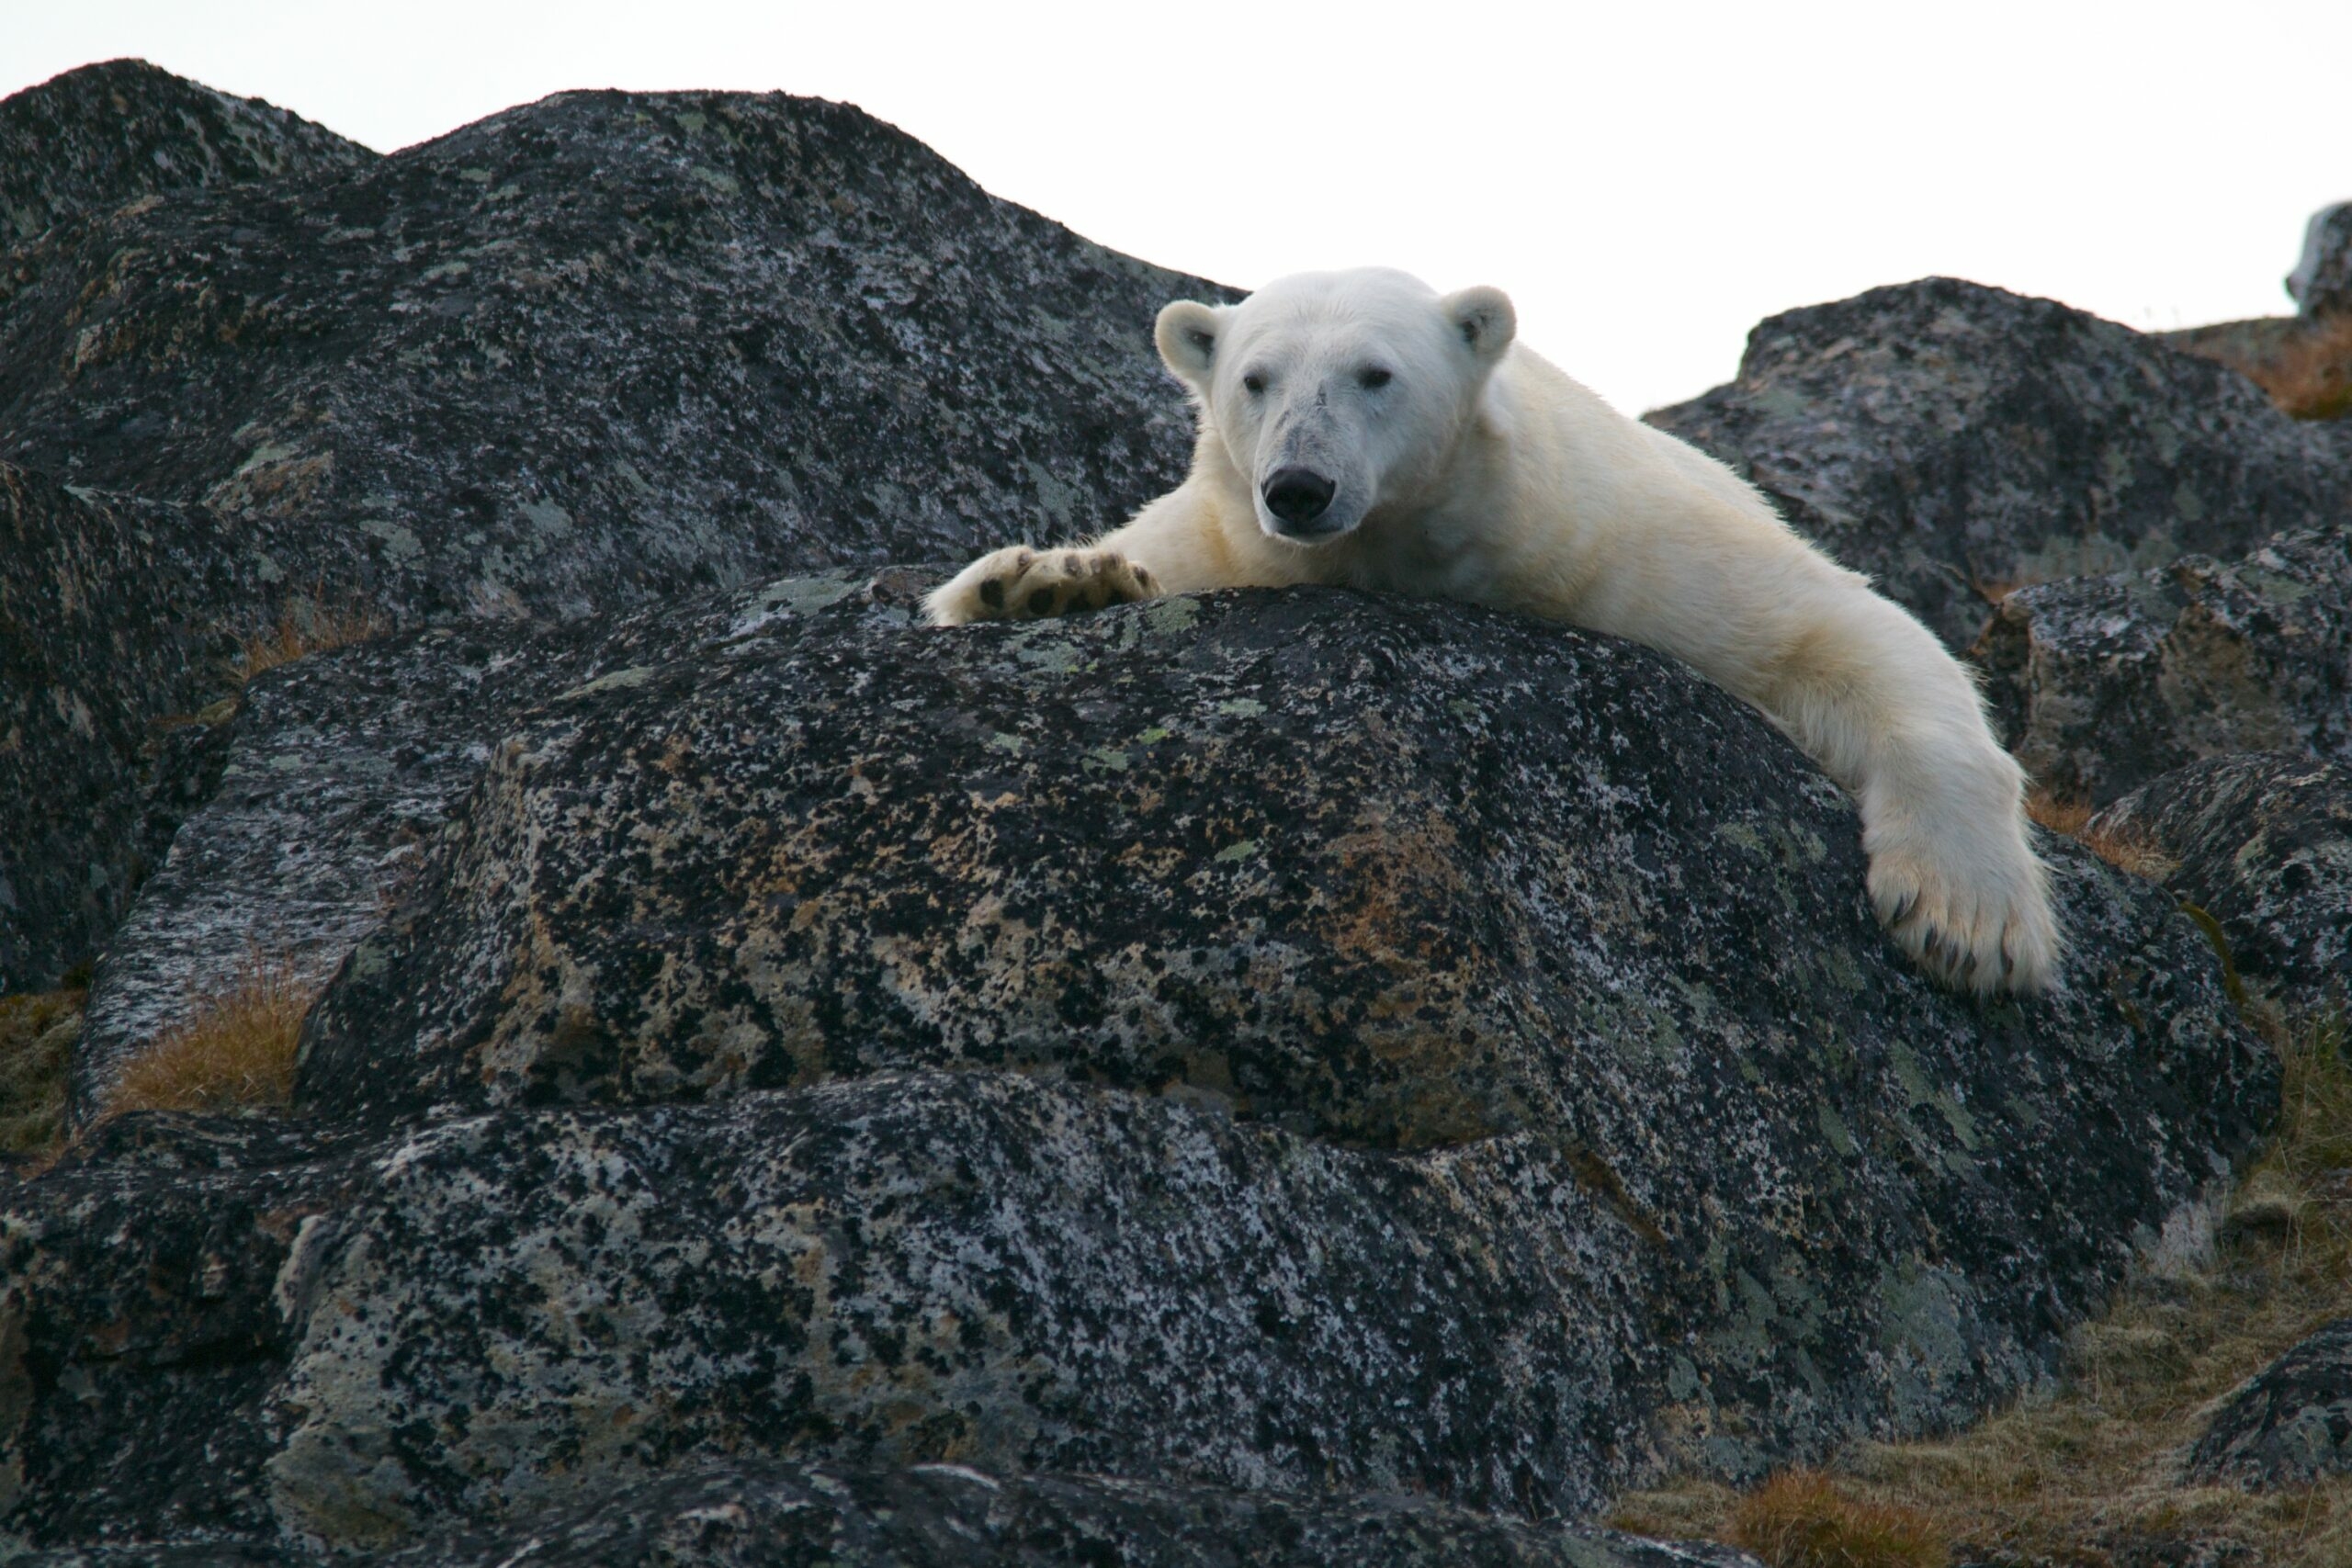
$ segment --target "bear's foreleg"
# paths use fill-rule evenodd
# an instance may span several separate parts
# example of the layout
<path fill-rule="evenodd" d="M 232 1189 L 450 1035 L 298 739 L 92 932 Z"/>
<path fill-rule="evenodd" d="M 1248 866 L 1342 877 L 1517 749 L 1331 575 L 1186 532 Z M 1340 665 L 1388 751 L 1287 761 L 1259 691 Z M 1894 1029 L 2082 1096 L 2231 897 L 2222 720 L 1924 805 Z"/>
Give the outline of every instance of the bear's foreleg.
<path fill-rule="evenodd" d="M 2062 947 L 2049 900 L 2046 871 L 2030 842 L 2022 770 L 1994 739 L 1970 674 L 1916 618 L 1841 571 L 1844 582 L 1815 584 L 1808 616 L 1747 694 L 1860 802 L 1872 907 L 1897 943 L 1932 975 L 1955 988 L 2039 992 L 2051 981 Z"/>

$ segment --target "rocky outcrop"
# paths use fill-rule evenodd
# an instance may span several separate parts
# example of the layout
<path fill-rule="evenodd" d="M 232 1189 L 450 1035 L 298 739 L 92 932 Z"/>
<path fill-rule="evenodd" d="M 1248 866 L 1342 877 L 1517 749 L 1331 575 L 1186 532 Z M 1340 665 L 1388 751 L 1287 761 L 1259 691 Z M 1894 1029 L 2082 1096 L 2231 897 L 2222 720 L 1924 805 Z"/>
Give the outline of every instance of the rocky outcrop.
<path fill-rule="evenodd" d="M 397 621 L 521 610 L 567 619 L 791 569 L 961 556 L 1026 535 L 1057 539 L 1114 521 L 1182 473 L 1190 422 L 1149 342 L 1155 310 L 1179 294 L 1221 296 L 1216 286 L 1115 255 L 989 195 L 911 139 L 846 106 L 775 95 L 559 95 L 325 180 L 215 187 L 93 218 L 20 248 L 0 302 L 0 456 L 80 483 L 209 506 L 227 518 L 300 523 L 300 536 L 365 547 L 361 569 L 289 560 L 288 573 L 368 599 Z"/>
<path fill-rule="evenodd" d="M 2227 561 L 2191 556 L 2153 571 L 2070 581 L 2021 591 L 2006 598 L 1973 653 L 1988 675 L 1988 696 L 2014 752 L 2039 785 L 2059 799 L 2103 804 L 2189 761 L 2238 751 L 2288 749 L 2329 758 L 2352 755 L 2352 525 L 2275 536 L 2244 558 Z"/>
<path fill-rule="evenodd" d="M 297 116 L 257 99 L 236 97 L 181 78 L 139 60 L 124 59 L 80 68 L 0 101 L 0 249 L 31 238 L 80 211 L 118 208 L 144 197 L 200 187 L 254 181 L 286 183 L 355 171 L 375 161 L 377 153 Z"/>
<path fill-rule="evenodd" d="M 2099 813 L 2085 827 L 2086 835 L 2120 849 L 2135 865 L 2218 920 L 2237 968 L 2297 1014 L 2352 1003 L 2352 764 L 2283 752 L 2218 757 L 2164 776 Z"/>
<path fill-rule="evenodd" d="M 1532 1525 L 1404 1496 L 1260 1493 L 1084 1476 L 996 1477 L 962 1466 L 933 1465 L 877 1472 L 743 1461 L 701 1467 L 625 1490 L 588 1509 L 521 1521 L 489 1538 L 440 1542 L 390 1557 L 390 1562 L 499 1567 L 526 1540 L 534 1565 L 656 1562 L 680 1568 L 808 1561 L 852 1568 L 1059 1568 L 1075 1563 L 1114 1563 L 1143 1568 L 1762 1568 L 1747 1554 L 1714 1544 L 1656 1542 L 1585 1526 Z"/>
<path fill-rule="evenodd" d="M 1774 316 L 1754 329 L 1736 381 L 1648 419 L 1724 460 L 1768 492 L 1798 528 L 1917 613 L 1955 649 L 1975 639 L 1993 604 L 2017 587 L 2075 576 L 2157 568 L 2188 552 L 2237 557 L 2275 532 L 2340 522 L 2352 513 L 2352 463 L 2338 445 L 2280 414 L 2243 378 L 2120 326 L 2049 301 L 1939 277 Z"/>
<path fill-rule="evenodd" d="M 1233 1493 L 1418 1491 L 1478 1512 L 1570 1516 L 1668 1462 L 1742 1475 L 1851 1437 L 1945 1424 L 2046 1371 L 2064 1326 L 2253 1136 L 2275 1084 L 2264 1052 L 2235 1025 L 2199 934 L 2162 897 L 2057 849 L 2074 964 L 2052 1000 L 1978 1006 L 1921 982 L 1870 920 L 1852 808 L 1748 709 L 1641 649 L 1455 607 L 1300 592 L 1175 600 L 1069 622 L 943 634 L 913 625 L 912 592 L 832 578 L 690 612 L 514 722 L 383 933 L 362 941 L 311 1022 L 296 1127 L 268 1143 L 164 1117 L 115 1122 L 0 1217 L 25 1378 L 4 1450 L 20 1480 L 7 1525 L 36 1542 L 123 1531 L 393 1544 L 656 1486 L 698 1456 L 745 1454 L 882 1473 L 920 1462 L 1156 1478 Z"/>
<path fill-rule="evenodd" d="M 2305 318 L 2352 312 L 2352 201 L 2320 209 L 2310 220 L 2297 265 L 2286 280 L 2286 288 Z"/>
<path fill-rule="evenodd" d="M 180 817 L 209 794 L 220 761 L 220 723 L 233 704 L 237 637 L 282 597 L 283 577 L 260 540 L 241 535 L 207 511 L 70 491 L 36 474 L 0 463 L 0 993 L 48 987 L 64 969 L 94 957 L 145 875 L 162 861 Z"/>
<path fill-rule="evenodd" d="M 2305 1338 L 2226 1399 L 2191 1450 L 2188 1471 L 2193 1479 L 2230 1481 L 2257 1488 L 2310 1483 L 2326 1477 L 2352 1472 L 2352 1317 L 2331 1323 Z"/>

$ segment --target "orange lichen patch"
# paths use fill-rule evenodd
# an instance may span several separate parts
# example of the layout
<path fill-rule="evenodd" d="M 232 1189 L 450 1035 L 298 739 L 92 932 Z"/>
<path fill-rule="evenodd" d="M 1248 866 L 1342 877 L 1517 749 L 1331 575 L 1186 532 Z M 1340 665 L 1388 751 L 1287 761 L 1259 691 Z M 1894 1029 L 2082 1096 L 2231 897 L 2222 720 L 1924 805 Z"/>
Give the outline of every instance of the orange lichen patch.
<path fill-rule="evenodd" d="M 106 1100 L 102 1113 L 108 1116 L 139 1110 L 215 1111 L 284 1106 L 291 1098 L 300 1027 L 321 987 L 284 964 L 254 958 L 227 988 L 205 997 L 187 1021 L 161 1038 L 129 1063 Z"/>
<path fill-rule="evenodd" d="M 332 610 L 315 599 L 294 602 L 282 611 L 275 626 L 239 638 L 237 674 L 241 680 L 322 651 L 382 637 L 393 629 L 389 618 L 371 609 L 348 607 Z"/>
<path fill-rule="evenodd" d="M 1897 1505 L 1857 1500 L 1845 1495 L 1826 1474 L 1798 1469 L 1779 1473 L 1739 1500 L 1732 1514 L 1732 1540 L 1775 1568 L 1944 1568 L 1951 1559 L 1948 1543 L 1925 1514 Z"/>

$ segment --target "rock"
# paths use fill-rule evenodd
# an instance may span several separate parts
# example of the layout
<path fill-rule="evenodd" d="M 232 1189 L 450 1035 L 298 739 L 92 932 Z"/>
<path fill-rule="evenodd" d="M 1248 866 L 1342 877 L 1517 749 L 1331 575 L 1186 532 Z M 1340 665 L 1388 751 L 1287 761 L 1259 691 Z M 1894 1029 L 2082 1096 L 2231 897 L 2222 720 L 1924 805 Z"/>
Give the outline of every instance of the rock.
<path fill-rule="evenodd" d="M 2135 862 L 2177 896 L 2208 912 L 2218 921 L 2238 970 L 2267 986 L 2291 1012 L 2301 1013 L 2352 1003 L 2352 764 L 2287 753 L 2257 753 L 2217 757 L 2168 773 L 2107 808 L 2086 824 L 2086 836 L 2124 848 Z"/>
<path fill-rule="evenodd" d="M 0 101 L 0 249 L 36 236 L 78 211 L 118 208 L 143 197 L 210 186 L 255 181 L 288 182 L 353 171 L 377 160 L 374 152 L 262 100 L 232 96 L 174 75 L 141 60 L 122 59 L 75 69 Z"/>
<path fill-rule="evenodd" d="M 385 914 L 427 843 L 485 771 L 492 746 L 522 711 L 598 676 L 755 633 L 808 608 L 868 589 L 869 573 L 800 578 L 589 626 L 479 621 L 433 628 L 310 657 L 252 680 L 224 739 L 210 796 L 179 829 L 165 864 L 142 886 L 97 972 L 74 1075 L 75 1120 L 87 1122 L 124 1064 L 260 959 L 323 980 Z M 910 600 L 919 588 L 884 574 Z"/>
<path fill-rule="evenodd" d="M 91 217 L 18 249 L 0 294 L 0 456 L 85 484 L 207 506 L 240 523 L 300 523 L 288 536 L 366 551 L 358 568 L 299 550 L 285 570 L 402 622 L 517 611 L 577 619 L 680 592 L 850 563 L 966 556 L 1021 537 L 1064 538 L 1116 520 L 1183 473 L 1191 423 L 1150 344 L 1154 312 L 1176 295 L 1225 297 L 1216 286 L 1118 256 L 986 193 L 916 141 L 850 107 L 777 95 L 576 93 L 518 108 L 327 179 L 216 186 Z"/>
<path fill-rule="evenodd" d="M 2015 754 L 2041 787 L 2061 800 L 2103 804 L 2191 761 L 2243 750 L 2290 750 L 2324 757 L 2352 758 L 2352 686 L 2345 676 L 2352 653 L 2352 525 L 2278 536 L 2235 561 L 2194 555 L 2155 570 L 2046 584 L 2007 596 L 1973 652 L 1988 675 L 1987 694 Z"/>
<path fill-rule="evenodd" d="M 202 1122 L 152 1113 L 110 1123 L 87 1134 L 40 1181 L 20 1184 L 0 1171 L 0 1552 L 11 1552 L 28 1535 L 52 1541 L 138 1538 L 162 1526 L 193 1537 L 275 1533 L 259 1482 L 272 1443 L 253 1414 L 281 1372 L 289 1341 L 271 1288 L 304 1219 L 329 1208 L 353 1174 L 350 1162 L 324 1157 L 334 1142 L 266 1122 Z"/>
<path fill-rule="evenodd" d="M 2287 290 L 2297 302 L 2301 316 L 2312 317 L 2352 311 L 2352 202 L 2335 204 L 2314 212 L 2307 226 L 2302 250 L 2296 265 L 2284 283 Z"/>
<path fill-rule="evenodd" d="M 2189 551 L 2238 556 L 2272 533 L 2344 518 L 2352 508 L 2352 462 L 2342 446 L 2285 417 L 2240 377 L 2114 324 L 2057 304 L 1939 277 L 1769 318 L 1752 333 L 1736 381 L 1648 419 L 1720 457 L 1763 488 L 1798 528 L 1917 613 L 1955 649 L 1971 644 L 1994 602 L 2019 586 L 2091 573 L 2157 568 Z"/>
<path fill-rule="evenodd" d="M 1296 592 L 1174 600 L 1064 623 L 942 635 L 894 604 L 853 597 L 718 649 L 612 673 L 525 720 L 385 931 L 357 947 L 308 1028 L 300 1106 L 341 1120 L 447 1119 L 382 1167 L 397 1187 L 306 1247 L 278 1507 L 316 1530 L 539 1505 L 574 1483 L 526 1455 L 577 1453 L 603 1411 L 641 1412 L 616 1466 L 704 1446 L 851 1461 L 1186 1474 L 1224 1485 L 1408 1486 L 1476 1506 L 1571 1513 L 1669 1460 L 1739 1475 L 1850 1436 L 1944 1424 L 2042 1374 L 2062 1325 L 2257 1128 L 2274 1083 L 2266 1055 L 2236 1027 L 2200 935 L 2158 895 L 2057 850 L 2076 958 L 2056 999 L 1977 1009 L 1915 976 L 1869 920 L 1852 809 L 1748 709 L 1643 649 L 1461 608 Z M 782 1326 L 772 1361 L 743 1352 L 743 1319 Z M 547 1308 L 505 1314 L 526 1268 Z"/>
<path fill-rule="evenodd" d="M 2228 1396 L 2191 1450 L 2187 1472 L 2194 1480 L 2233 1482 L 2257 1489 L 2309 1483 L 2325 1477 L 2352 1472 L 2352 1318 L 2343 1318 L 2314 1332 Z"/>
<path fill-rule="evenodd" d="M 1586 1526 L 1533 1526 L 1395 1495 L 1317 1495 L 1223 1489 L 1072 1475 L 1001 1478 L 953 1464 L 865 1472 L 752 1461 L 706 1466 L 629 1488 L 582 1514 L 575 1509 L 508 1526 L 489 1541 L 434 1543 L 388 1561 L 496 1565 L 526 1540 L 537 1542 L 529 1561 L 550 1565 L 652 1562 L 683 1565 L 818 1562 L 847 1568 L 1049 1568 L 1091 1562 L 1151 1568 L 1355 1568 L 1361 1564 L 1449 1568 L 1466 1563 L 1527 1568 L 1762 1568 L 1752 1556 L 1717 1544 L 1656 1542 Z"/>
<path fill-rule="evenodd" d="M 220 764 L 220 723 L 233 704 L 236 636 L 283 597 L 266 548 L 199 507 L 173 506 L 68 490 L 35 473 L 0 463 L 0 993 L 51 987 L 64 971 L 95 956 L 146 874 L 162 860 L 180 816 L 208 794 Z"/>

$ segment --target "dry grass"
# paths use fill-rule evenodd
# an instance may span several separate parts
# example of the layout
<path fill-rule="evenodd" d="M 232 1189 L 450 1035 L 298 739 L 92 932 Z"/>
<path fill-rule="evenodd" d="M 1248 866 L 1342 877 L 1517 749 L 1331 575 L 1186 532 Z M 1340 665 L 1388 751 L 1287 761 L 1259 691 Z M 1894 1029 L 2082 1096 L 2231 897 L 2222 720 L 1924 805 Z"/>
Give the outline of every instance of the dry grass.
<path fill-rule="evenodd" d="M 1947 1568 L 1950 1547 L 1925 1515 L 1905 1506 L 1854 1499 L 1829 1477 L 1816 1471 L 1798 1470 L 1778 1473 L 1755 1491 L 1739 1499 L 1731 1513 L 1731 1540 L 1775 1568 Z"/>
<path fill-rule="evenodd" d="M 2161 1562 L 2232 1561 L 2224 1548 L 2234 1544 L 2267 1568 L 2342 1568 L 2352 1563 L 2352 1476 L 2266 1493 L 2184 1483 L 2181 1462 L 2217 1400 L 2306 1335 L 2346 1311 L 2352 1283 L 2352 1077 L 2342 1016 L 2290 1032 L 2267 1014 L 2256 1021 L 2279 1053 L 2285 1073 L 2280 1120 L 2270 1149 L 2245 1174 L 2224 1213 L 2221 1256 L 2211 1269 L 2190 1276 L 2144 1280 L 2125 1290 L 2104 1316 L 2073 1335 L 2062 1383 L 1949 1438 L 1853 1448 L 1830 1467 L 1837 1493 L 1854 1505 L 1911 1510 L 1953 1547 L 1956 1559 L 2052 1564 L 2052 1568 L 2132 1568 Z M 1747 1501 L 1719 1484 L 1689 1481 L 1622 1498 L 1610 1521 L 1644 1533 L 1736 1540 Z"/>
<path fill-rule="evenodd" d="M 61 1139 L 73 1045 L 79 1033 L 85 991 L 76 988 L 0 998 L 0 1156 L 38 1156 L 53 1151 Z"/>
<path fill-rule="evenodd" d="M 287 964 L 254 958 L 227 988 L 204 998 L 187 1022 L 163 1037 L 128 1064 L 101 1108 L 104 1117 L 141 1110 L 214 1111 L 285 1106 L 291 1098 L 300 1027 L 321 987 Z"/>
<path fill-rule="evenodd" d="M 2240 372 L 2258 384 L 2282 412 L 2301 420 L 2332 420 L 2352 415 L 2352 313 L 2329 317 L 2290 329 L 2273 343 L 2239 344 L 2225 337 L 2183 346 Z"/>
<path fill-rule="evenodd" d="M 318 652 L 383 637 L 393 629 L 391 622 L 379 612 L 360 607 L 330 608 L 320 599 L 314 596 L 293 602 L 284 609 L 274 626 L 258 632 L 240 637 L 235 673 L 242 681 Z"/>
<path fill-rule="evenodd" d="M 2137 833 L 2110 829 L 2099 830 L 2090 828 L 2098 809 L 2086 801 L 2059 799 L 2039 786 L 2030 793 L 2025 806 L 2030 819 L 2053 832 L 2075 839 L 2116 868 L 2142 879 L 2160 882 L 2177 869 L 2177 863 L 2153 842 Z"/>

